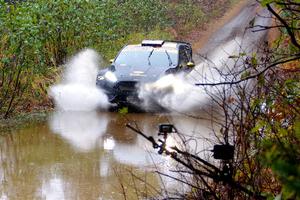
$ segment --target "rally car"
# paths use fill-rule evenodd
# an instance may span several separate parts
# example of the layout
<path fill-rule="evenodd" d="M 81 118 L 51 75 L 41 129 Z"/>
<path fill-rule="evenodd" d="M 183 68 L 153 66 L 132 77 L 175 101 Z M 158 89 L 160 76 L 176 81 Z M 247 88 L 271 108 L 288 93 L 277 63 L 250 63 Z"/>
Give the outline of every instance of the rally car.
<path fill-rule="evenodd" d="M 142 101 L 138 96 L 138 89 L 140 84 L 145 83 L 153 82 L 157 80 L 161 77 L 169 73 L 190 72 L 195 65 L 192 58 L 192 48 L 190 44 L 186 42 L 178 41 L 154 40 L 143 40 L 141 44 L 124 46 L 118 54 L 115 59 L 111 60 L 111 65 L 98 73 L 96 80 L 96 85 L 104 90 L 107 95 L 110 102 L 118 107 L 131 106 L 138 106 Z"/>

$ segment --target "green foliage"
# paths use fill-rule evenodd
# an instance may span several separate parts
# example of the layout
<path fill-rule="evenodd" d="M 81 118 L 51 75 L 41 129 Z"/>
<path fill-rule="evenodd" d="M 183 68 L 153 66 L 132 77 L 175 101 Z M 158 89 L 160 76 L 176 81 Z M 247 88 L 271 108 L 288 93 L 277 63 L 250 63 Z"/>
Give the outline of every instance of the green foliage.
<path fill-rule="evenodd" d="M 272 3 L 274 1 L 272 0 L 263 0 L 260 2 L 262 6 L 266 6 L 268 4 Z"/>
<path fill-rule="evenodd" d="M 176 22 L 177 23 L 172 26 L 177 26 L 180 32 L 183 32 L 190 31 L 197 26 L 201 25 L 208 21 L 208 18 L 202 10 L 200 6 L 197 6 L 197 2 L 194 1 L 196 0 L 183 0 L 185 1 L 181 1 L 174 3 L 164 3 L 169 6 L 168 7 L 168 14 L 172 20 L 172 22 Z"/>
<path fill-rule="evenodd" d="M 259 161 L 267 170 L 271 170 L 275 177 L 281 188 L 277 189 L 277 192 L 272 191 L 271 195 L 277 199 L 300 199 L 300 122 L 299 108 L 300 102 L 299 55 L 300 51 L 299 44 L 300 28 L 298 13 L 299 5 L 299 1 L 277 1 L 264 0 L 260 1 L 263 6 L 270 6 L 269 9 L 274 9 L 273 12 L 276 12 L 280 19 L 274 22 L 277 23 L 279 36 L 272 46 L 274 46 L 272 58 L 283 60 L 293 58 L 294 60 L 277 66 L 281 68 L 276 70 L 274 74 L 271 73 L 264 77 L 258 77 L 258 85 L 261 91 L 260 95 L 252 103 L 254 113 L 258 113 L 255 119 L 255 124 L 251 132 L 256 135 L 261 137 L 259 149 L 263 151 L 259 155 Z M 257 66 L 257 61 L 250 61 L 253 66 Z"/>
<path fill-rule="evenodd" d="M 121 107 L 123 108 L 119 109 L 118 113 L 119 111 L 119 114 L 124 115 L 128 114 L 129 110 L 128 112 L 128 107 Z"/>
<path fill-rule="evenodd" d="M 251 75 L 252 74 L 248 71 L 246 71 L 241 74 L 241 79 L 244 79 Z"/>
<path fill-rule="evenodd" d="M 253 109 L 258 111 L 260 113 L 254 127 L 251 132 L 262 137 L 261 143 L 260 147 L 262 151 L 260 155 L 260 161 L 265 167 L 270 168 L 282 185 L 281 195 L 283 199 L 300 199 L 300 147 L 299 149 L 300 141 L 300 123 L 299 108 L 300 90 L 299 79 L 297 76 L 293 76 L 285 80 L 276 80 L 273 84 L 272 91 L 266 94 L 266 96 L 261 96 L 252 103 Z"/>
<path fill-rule="evenodd" d="M 100 1 L 88 1 L 80 0 L 66 1 L 62 0 L 54 1 L 38 0 L 40 1 L 28 1 L 20 3 L 16 5 L 9 5 L 5 3 L 1 2 L 1 32 L 8 36 L 10 49 L 7 50 L 14 53 L 16 49 L 21 48 L 28 54 L 32 54 L 31 64 L 38 63 L 40 64 L 57 65 L 62 63 L 66 57 L 85 47 L 92 47 L 99 50 L 103 43 L 125 37 L 131 33 L 150 31 L 156 28 L 162 28 L 168 23 L 163 14 L 165 11 L 163 6 L 158 1 L 145 1 L 129 0 L 122 3 L 118 0 Z"/>
<path fill-rule="evenodd" d="M 295 61 L 285 63 L 280 66 L 281 70 L 277 71 L 276 78 L 273 77 L 274 81 L 267 91 L 260 99 L 264 99 L 264 109 L 262 114 L 257 122 L 253 132 L 259 132 L 263 137 L 262 144 L 263 153 L 260 160 L 263 165 L 271 169 L 278 179 L 282 186 L 281 195 L 282 199 L 300 199 L 300 123 L 299 107 L 300 99 L 299 61 L 296 56 Z M 261 3 L 264 6 L 270 5 L 281 19 L 277 21 L 279 27 L 280 35 L 273 45 L 277 48 L 274 51 L 274 57 L 279 58 L 292 58 L 300 53 L 299 42 L 300 31 L 299 30 L 299 16 L 297 11 L 299 8 L 299 0 L 289 1 L 278 1 L 262 0 Z M 287 72 L 292 71 L 292 73 Z"/>
<path fill-rule="evenodd" d="M 2 0 L 0 2 L 0 74 L 0 107 L 1 115 L 6 117 L 18 106 L 16 102 L 35 104 L 38 102 L 46 102 L 47 98 L 47 87 L 56 80 L 51 74 L 56 75 L 55 70 L 57 67 L 65 62 L 67 57 L 84 48 L 88 47 L 93 48 L 101 52 L 105 58 L 112 58 L 120 48 L 129 41 L 138 42 L 146 37 L 151 37 L 157 34 L 157 38 L 171 38 L 170 34 L 165 34 L 162 30 L 170 23 L 165 15 L 166 9 L 165 5 L 159 1 L 149 0 L 125 0 L 127 1 L 113 0 L 98 1 L 94 0 L 73 0 L 69 1 L 61 0 L 54 1 L 42 0 L 38 0 L 19 2 L 10 5 Z M 23 110 L 27 106 L 23 104 Z"/>
<path fill-rule="evenodd" d="M 275 1 L 267 0 L 262 0 L 261 3 L 264 6 L 270 5 L 277 13 L 280 17 L 281 21 L 285 21 L 285 24 L 280 23 L 282 22 L 277 22 L 280 28 L 279 29 L 281 35 L 274 44 L 274 46 L 280 47 L 278 52 L 279 53 L 289 55 L 296 54 L 300 52 L 299 46 L 295 46 L 294 42 L 291 42 L 292 40 L 290 36 L 294 34 L 294 39 L 299 42 L 300 35 L 299 28 L 300 30 L 299 14 L 297 10 L 298 10 L 300 6 L 299 0 L 286 1 L 284 0 Z"/>
<path fill-rule="evenodd" d="M 278 129 L 278 135 L 280 135 L 280 140 L 275 140 L 267 139 L 263 142 L 263 146 L 265 150 L 265 153 L 262 159 L 261 159 L 264 165 L 271 167 L 272 171 L 275 173 L 282 184 L 282 193 L 283 199 L 291 199 L 300 198 L 300 165 L 299 163 L 300 159 L 299 154 L 300 156 L 300 148 L 299 150 L 300 139 L 299 135 L 300 135 L 299 123 L 297 124 L 298 128 L 294 127 L 292 128 L 293 136 L 286 137 L 292 133 L 288 133 L 289 131 L 282 129 Z"/>

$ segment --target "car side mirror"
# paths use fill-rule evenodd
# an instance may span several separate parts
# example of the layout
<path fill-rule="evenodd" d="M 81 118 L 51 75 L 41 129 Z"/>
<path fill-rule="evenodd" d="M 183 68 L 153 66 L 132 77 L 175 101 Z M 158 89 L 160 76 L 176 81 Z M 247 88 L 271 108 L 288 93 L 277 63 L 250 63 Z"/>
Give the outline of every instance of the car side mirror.
<path fill-rule="evenodd" d="M 195 67 L 195 63 L 190 61 L 190 62 L 187 63 L 187 67 L 191 68 Z"/>
<path fill-rule="evenodd" d="M 109 62 L 112 64 L 114 61 L 114 59 L 110 59 Z"/>

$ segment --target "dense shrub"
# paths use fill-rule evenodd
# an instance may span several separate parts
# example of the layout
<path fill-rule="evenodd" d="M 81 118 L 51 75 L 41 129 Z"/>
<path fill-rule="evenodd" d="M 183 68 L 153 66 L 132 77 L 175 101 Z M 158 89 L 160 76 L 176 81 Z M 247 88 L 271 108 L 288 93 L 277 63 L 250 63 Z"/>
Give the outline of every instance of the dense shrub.
<path fill-rule="evenodd" d="M 90 46 L 99 49 L 107 40 L 115 40 L 134 32 L 142 32 L 152 30 L 157 27 L 163 27 L 167 22 L 164 13 L 164 7 L 157 1 L 143 1 L 131 0 L 122 2 L 117 0 L 97 1 L 94 0 L 90 1 L 79 0 L 67 1 L 62 0 L 54 1 L 38 0 L 40 1 L 28 1 L 11 5 L 1 2 L 1 31 L 4 35 L 8 35 L 7 40 L 9 49 L 6 49 L 11 52 L 16 52 L 16 48 L 21 48 L 28 57 L 35 58 L 30 61 L 45 64 L 61 64 L 65 56 L 71 54 L 79 49 Z"/>
<path fill-rule="evenodd" d="M 159 30 L 167 27 L 168 21 L 164 14 L 166 9 L 159 1 L 149 0 L 128 0 L 124 1 L 116 0 L 108 0 L 100 1 L 92 0 L 88 1 L 84 0 L 74 0 L 70 1 L 62 0 L 53 1 L 41 0 L 35 1 L 26 1 L 11 3 L 0 1 L 0 32 L 1 36 L 0 43 L 0 70 L 1 74 L 0 85 L 0 106 L 1 114 L 7 116 L 16 106 L 14 102 L 24 102 L 29 103 L 24 98 L 36 99 L 47 98 L 45 91 L 48 86 L 53 80 L 46 81 L 55 70 L 56 67 L 64 63 L 65 59 L 82 48 L 91 47 L 101 52 L 106 57 L 112 57 L 120 47 L 129 40 L 133 42 L 147 36 L 156 37 L 170 37 Z M 46 79 L 44 82 L 39 79 Z M 27 107 L 23 103 L 22 107 Z"/>

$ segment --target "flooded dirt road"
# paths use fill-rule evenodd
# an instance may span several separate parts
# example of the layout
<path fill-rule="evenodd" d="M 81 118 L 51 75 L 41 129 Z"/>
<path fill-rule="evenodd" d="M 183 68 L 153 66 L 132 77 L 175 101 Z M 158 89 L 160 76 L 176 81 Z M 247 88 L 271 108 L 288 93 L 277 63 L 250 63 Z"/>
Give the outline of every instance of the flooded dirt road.
<path fill-rule="evenodd" d="M 152 149 L 151 144 L 125 127 L 125 123 L 136 123 L 141 130 L 149 135 L 155 136 L 158 131 L 157 125 L 161 123 L 175 123 L 179 131 L 197 138 L 208 136 L 211 131 L 211 122 L 204 120 L 192 119 L 187 117 L 149 114 L 129 114 L 125 116 L 116 113 L 82 112 L 58 112 L 52 114 L 47 124 L 33 124 L 26 128 L 11 134 L 1 134 L 0 139 L 0 199 L 124 199 L 121 183 L 123 184 L 128 199 L 157 196 L 160 191 L 161 183 L 168 189 L 179 189 L 179 184 L 164 177 L 160 178 L 153 172 L 157 170 L 169 174 L 168 170 L 174 165 L 169 157 L 157 155 Z M 204 150 L 210 146 L 208 141 L 198 143 L 198 149 Z M 176 144 L 176 139 L 171 139 L 168 144 L 172 145 Z M 146 182 L 152 186 L 147 187 Z"/>
<path fill-rule="evenodd" d="M 116 199 L 139 199 L 156 196 L 163 193 L 160 188 L 167 189 L 171 191 L 187 189 L 183 185 L 166 177 L 158 176 L 154 171 L 158 171 L 174 176 L 170 170 L 175 168 L 176 164 L 168 157 L 159 155 L 153 151 L 152 146 L 144 139 L 125 127 L 126 122 L 137 125 L 145 134 L 155 136 L 158 132 L 158 124 L 165 123 L 173 123 L 181 134 L 189 141 L 188 146 L 195 153 L 210 160 L 212 155 L 210 151 L 217 140 L 215 136 L 220 132 L 220 126 L 212 122 L 212 119 L 220 118 L 216 107 L 209 101 L 202 101 L 189 109 L 194 110 L 196 105 L 199 109 L 195 118 L 177 112 L 168 114 L 131 114 L 123 115 L 116 113 L 89 111 L 59 111 L 52 113 L 46 123 L 28 125 L 28 127 L 12 133 L 0 133 L 0 200 L 13 199 L 89 199 L 99 199 L 103 200 Z M 241 47 L 250 49 L 255 46 L 253 41 L 260 41 L 265 37 L 265 33 L 255 37 L 251 31 L 245 32 L 245 28 L 256 15 L 257 5 L 250 2 L 240 13 L 240 14 L 217 32 L 199 52 L 202 56 L 196 57 L 198 64 L 190 77 L 196 81 L 200 81 L 209 65 L 203 64 L 203 54 L 217 66 L 222 67 L 222 63 L 227 62 L 229 55 L 238 53 Z M 180 145 L 175 133 L 168 142 L 169 146 Z M 68 89 L 70 94 L 79 91 L 64 87 L 66 88 L 56 88 L 60 95 L 60 89 Z M 266 23 L 264 18 L 256 19 L 257 23 Z M 173 105 L 177 107 L 183 106 L 181 99 L 179 103 Z M 68 101 L 60 106 L 70 105 Z M 216 79 L 215 74 L 211 74 L 212 79 Z M 182 100 L 189 98 L 183 94 Z"/>

